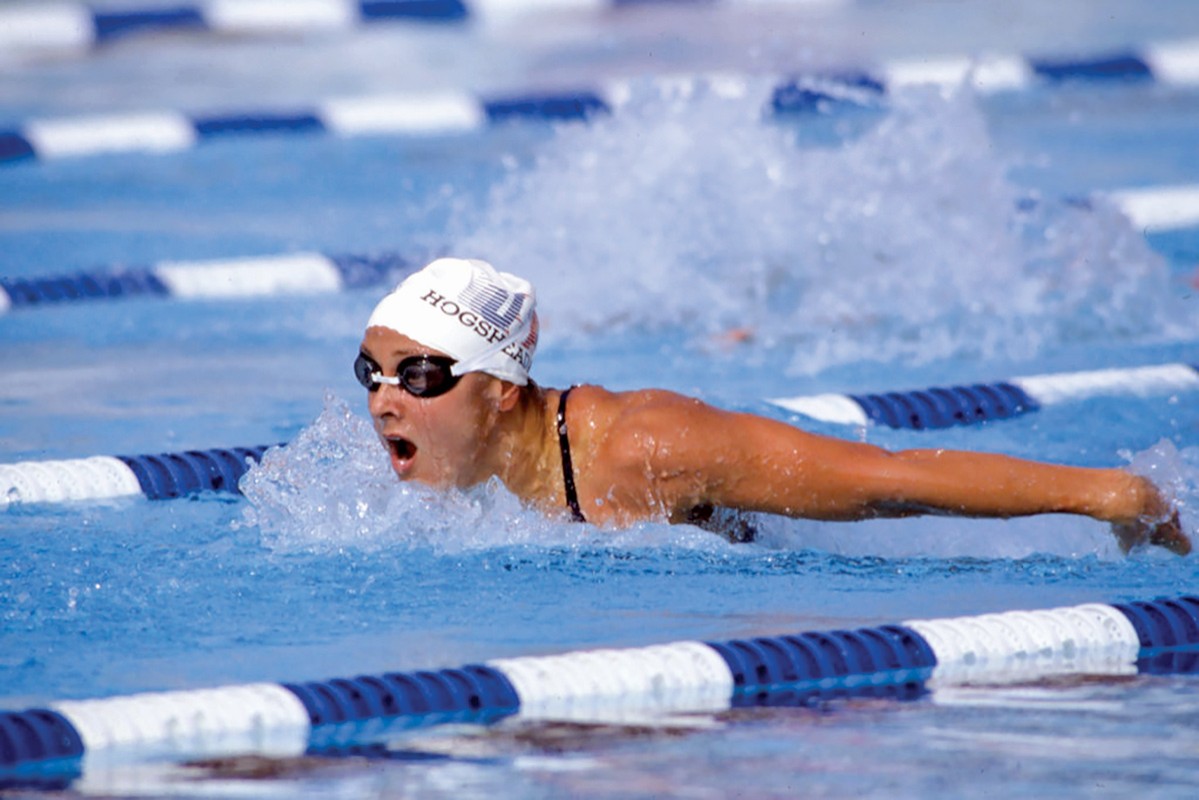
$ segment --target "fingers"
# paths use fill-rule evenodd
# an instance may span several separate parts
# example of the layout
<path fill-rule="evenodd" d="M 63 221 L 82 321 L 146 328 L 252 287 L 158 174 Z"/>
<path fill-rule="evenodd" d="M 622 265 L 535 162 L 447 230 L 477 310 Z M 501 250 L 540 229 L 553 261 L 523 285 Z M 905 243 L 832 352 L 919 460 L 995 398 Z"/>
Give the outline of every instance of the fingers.
<path fill-rule="evenodd" d="M 1192 542 L 1183 529 L 1181 523 L 1179 514 L 1176 509 L 1169 520 L 1154 527 L 1150 533 L 1148 540 L 1150 544 L 1163 547 L 1180 556 L 1189 554 L 1192 549 Z"/>
<path fill-rule="evenodd" d="M 1182 527 L 1178 511 L 1175 510 L 1168 519 L 1162 522 L 1150 523 L 1142 521 L 1114 524 L 1112 530 L 1117 539 L 1121 551 L 1126 554 L 1139 545 L 1148 544 L 1162 547 L 1183 557 L 1192 551 L 1192 542 Z"/>

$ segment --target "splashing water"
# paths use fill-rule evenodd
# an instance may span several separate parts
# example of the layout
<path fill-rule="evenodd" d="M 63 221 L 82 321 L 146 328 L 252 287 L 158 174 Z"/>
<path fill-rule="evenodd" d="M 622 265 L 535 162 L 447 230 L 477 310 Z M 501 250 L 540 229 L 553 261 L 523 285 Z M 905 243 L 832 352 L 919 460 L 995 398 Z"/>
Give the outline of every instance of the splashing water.
<path fill-rule="evenodd" d="M 570 549 L 668 547 L 739 553 L 751 558 L 772 550 L 817 550 L 843 555 L 1025 558 L 1034 555 L 1122 557 L 1106 525 L 1085 518 L 1054 515 L 1005 521 L 927 517 L 911 520 L 878 520 L 854 525 L 751 515 L 758 534 L 756 544 L 740 547 L 692 526 L 648 522 L 615 531 L 553 519 L 526 507 L 496 479 L 467 491 L 436 490 L 396 480 L 368 421 L 354 414 L 344 402 L 330 395 L 320 416 L 288 446 L 271 450 L 243 476 L 240 487 L 249 502 L 240 524 L 259 527 L 263 545 L 276 552 L 308 551 L 323 552 L 427 549 L 442 555 L 521 545 Z M 1123 453 L 1130 470 L 1154 480 L 1180 508 L 1184 530 L 1199 536 L 1199 522 L 1194 511 L 1199 493 L 1199 448 L 1178 449 L 1165 439 L 1143 453 Z M 1150 555 L 1165 557 L 1154 548 Z"/>
<path fill-rule="evenodd" d="M 240 487 L 248 502 L 240 524 L 259 528 L 263 545 L 276 552 L 304 551 L 333 552 L 348 549 L 370 552 L 393 549 L 425 548 L 443 554 L 522 544 L 571 547 L 664 545 L 721 547 L 720 539 L 691 527 L 648 522 L 618 533 L 550 518 L 526 507 L 496 479 L 467 491 L 434 489 L 397 480 L 369 422 L 351 411 L 342 400 L 327 394 L 322 414 L 287 446 L 272 449 L 241 478 Z"/>
<path fill-rule="evenodd" d="M 1117 211 L 1099 202 L 1087 209 L 1040 197 L 1033 203 L 1006 178 L 1009 164 L 999 157 L 969 91 L 901 90 L 875 128 L 831 148 L 799 147 L 794 130 L 761 117 L 765 85 L 657 81 L 632 85 L 629 99 L 609 118 L 562 128 L 530 170 L 515 170 L 493 190 L 488 210 L 473 232 L 460 239 L 460 252 L 484 255 L 502 267 L 531 278 L 538 288 L 546 331 L 567 337 L 621 329 L 658 330 L 674 326 L 699 335 L 752 326 L 756 347 L 793 351 L 791 371 L 809 373 L 857 360 L 922 362 L 946 357 L 1027 358 L 1052 344 L 1197 336 L 1199 327 L 1173 299 L 1167 268 Z"/>
<path fill-rule="evenodd" d="M 1140 452 L 1123 451 L 1119 454 L 1129 463 L 1127 469 L 1152 481 L 1179 511 L 1183 529 L 1194 538 L 1199 537 L 1199 447 L 1189 447 L 1179 450 L 1170 439 L 1162 439 L 1152 447 Z"/>

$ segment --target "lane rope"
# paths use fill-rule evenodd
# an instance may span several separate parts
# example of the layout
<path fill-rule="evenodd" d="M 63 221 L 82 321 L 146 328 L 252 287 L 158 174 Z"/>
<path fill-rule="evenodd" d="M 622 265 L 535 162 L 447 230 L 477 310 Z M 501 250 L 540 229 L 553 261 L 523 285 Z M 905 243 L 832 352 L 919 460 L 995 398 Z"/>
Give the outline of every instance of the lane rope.
<path fill-rule="evenodd" d="M 843 698 L 917 699 L 962 684 L 1027 682 L 1045 676 L 1199 673 L 1199 596 L 1177 598 L 911 621 L 881 626 L 712 642 L 687 641 L 643 647 L 587 650 L 556 655 L 499 659 L 452 669 L 397 672 L 300 683 L 262 683 L 57 702 L 25 711 L 0 711 L 0 782 L 25 779 L 46 767 L 65 782 L 112 765 L 248 755 L 291 757 L 380 742 L 405 729 L 452 723 L 491 724 L 505 719 L 610 722 L 651 719 L 664 714 L 709 713 L 744 707 L 808 706 Z"/>
<path fill-rule="evenodd" d="M 410 259 L 395 253 L 351 254 L 326 254 L 309 252 L 194 261 L 164 261 L 148 267 L 107 267 L 53 276 L 0 278 L 0 312 L 68 303 L 125 298 L 223 299 L 308 294 L 321 294 L 388 285 L 423 263 L 424 259 Z"/>
<path fill-rule="evenodd" d="M 1034 412 L 1045 406 L 1099 396 L 1152 396 L 1199 390 L 1199 365 L 1174 363 L 1168 364 L 1025 376 L 1002 381 L 880 393 L 847 394 L 833 393 L 767 399 L 768 403 L 809 418 L 828 423 L 863 426 L 874 424 L 899 429 L 934 429 L 1006 419 Z"/>
<path fill-rule="evenodd" d="M 150 500 L 171 499 L 203 492 L 238 493 L 238 484 L 251 462 L 258 463 L 270 445 L 251 446 L 127 456 L 98 456 L 76 459 L 34 461 L 0 464 L 0 511 L 15 505 L 90 501 L 139 496 Z"/>
<path fill-rule="evenodd" d="M 541 12 L 570 11 L 598 14 L 615 12 L 633 7 L 667 4 L 678 0 L 201 0 L 197 2 L 139 6 L 132 3 L 116 9 L 67 0 L 45 0 L 0 7 L 0 46 L 23 52 L 54 51 L 77 54 L 138 35 L 173 32 L 246 36 L 325 31 L 343 31 L 377 23 L 396 22 L 459 24 L 474 20 L 501 19 Z M 787 0 L 788 4 L 827 7 L 846 5 L 853 0 Z M 737 4 L 740 0 L 705 0 L 696 7 Z"/>
<path fill-rule="evenodd" d="M 66 118 L 35 119 L 0 131 L 0 163 L 128 152 L 164 153 L 190 149 L 205 140 L 231 135 L 296 134 L 324 133 L 344 137 L 371 135 L 425 136 L 464 133 L 515 120 L 583 121 L 617 108 L 629 95 L 628 82 L 616 81 L 596 87 L 552 92 L 532 91 L 482 97 L 462 90 L 329 99 L 310 107 L 288 109 L 272 108 L 195 115 L 173 110 Z M 915 84 L 954 86 L 967 83 L 983 94 L 1026 89 L 1035 85 L 1080 81 L 1123 84 L 1137 82 L 1186 88 L 1199 86 L 1199 39 L 1151 45 L 1142 51 L 1057 60 L 1021 56 L 929 58 L 883 64 L 878 70 L 843 70 L 788 78 L 774 87 L 768 105 L 777 114 L 826 110 L 840 103 L 873 104 L 891 91 Z M 718 77 L 723 91 L 746 92 L 749 81 L 735 76 Z M 672 86 L 695 78 L 661 77 Z"/>
<path fill-rule="evenodd" d="M 22 277 L 0 277 L 0 315 L 15 309 L 28 309 L 66 303 L 136 297 L 146 298 L 217 299 L 330 293 L 390 285 L 412 269 L 426 262 L 427 256 L 405 256 L 398 253 L 330 254 L 310 252 L 190 261 L 165 261 L 146 267 L 111 266 L 57 275 Z M 1149 233 L 1199 226 L 1199 185 L 1122 190 L 1095 196 L 1116 205 L 1135 227 Z M 1088 198 L 1069 202 L 1090 205 Z"/>
<path fill-rule="evenodd" d="M 829 394 L 767 399 L 767 403 L 821 422 L 862 426 L 876 424 L 898 429 L 923 430 L 978 424 L 1020 416 L 1050 405 L 1100 396 L 1152 396 L 1199 390 L 1199 365 L 1172 364 L 1036 375 L 988 384 L 939 387 L 911 391 L 853 395 Z M 259 462 L 270 445 L 126 456 L 98 456 L 63 460 L 25 461 L 0 465 L 0 510 L 22 504 L 47 504 L 140 496 L 150 500 L 171 499 L 206 491 L 239 493 L 238 483 L 251 462 Z"/>

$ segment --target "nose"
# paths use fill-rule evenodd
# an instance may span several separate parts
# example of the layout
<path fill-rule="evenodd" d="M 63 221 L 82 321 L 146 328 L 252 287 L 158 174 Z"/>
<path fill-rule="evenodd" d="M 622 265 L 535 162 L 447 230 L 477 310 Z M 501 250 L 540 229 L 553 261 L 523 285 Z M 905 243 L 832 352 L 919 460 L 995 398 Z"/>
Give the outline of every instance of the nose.
<path fill-rule="evenodd" d="M 377 419 L 386 416 L 402 416 L 404 412 L 404 402 L 408 395 L 401 387 L 388 384 L 379 384 L 376 390 L 368 393 L 368 410 L 372 417 Z"/>

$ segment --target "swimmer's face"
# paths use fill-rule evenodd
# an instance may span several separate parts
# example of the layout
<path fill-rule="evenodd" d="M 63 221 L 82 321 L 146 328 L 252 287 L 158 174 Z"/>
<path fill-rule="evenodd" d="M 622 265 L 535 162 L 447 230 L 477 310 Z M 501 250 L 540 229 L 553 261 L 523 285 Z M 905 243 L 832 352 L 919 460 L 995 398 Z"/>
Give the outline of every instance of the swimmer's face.
<path fill-rule="evenodd" d="M 468 487 L 488 478 L 486 435 L 496 419 L 501 381 L 484 373 L 467 373 L 447 393 L 434 397 L 416 397 L 398 385 L 382 384 L 368 395 L 368 406 L 376 431 L 387 450 L 392 468 L 401 480 L 412 480 L 438 487 Z M 417 355 L 445 355 L 389 328 L 373 327 L 367 329 L 361 345 L 362 351 L 378 364 L 384 376 L 393 376 L 401 359 Z"/>

